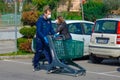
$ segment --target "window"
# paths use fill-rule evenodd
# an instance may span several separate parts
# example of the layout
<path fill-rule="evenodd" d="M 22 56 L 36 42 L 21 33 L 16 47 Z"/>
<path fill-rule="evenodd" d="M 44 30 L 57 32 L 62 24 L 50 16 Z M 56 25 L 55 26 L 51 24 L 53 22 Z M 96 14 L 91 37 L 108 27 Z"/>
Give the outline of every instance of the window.
<path fill-rule="evenodd" d="M 106 20 L 100 20 L 102 21 L 97 21 L 95 27 L 95 31 L 93 32 L 100 33 L 108 33 L 115 34 L 116 33 L 117 23 L 119 21 Z"/>
<path fill-rule="evenodd" d="M 68 24 L 68 28 L 70 33 L 78 34 L 82 34 L 83 33 L 82 29 L 80 25 L 80 23 L 70 23 L 72 24 Z"/>
<path fill-rule="evenodd" d="M 93 26 L 93 24 L 87 23 L 82 23 L 84 31 L 84 34 L 89 35 L 91 35 Z"/>

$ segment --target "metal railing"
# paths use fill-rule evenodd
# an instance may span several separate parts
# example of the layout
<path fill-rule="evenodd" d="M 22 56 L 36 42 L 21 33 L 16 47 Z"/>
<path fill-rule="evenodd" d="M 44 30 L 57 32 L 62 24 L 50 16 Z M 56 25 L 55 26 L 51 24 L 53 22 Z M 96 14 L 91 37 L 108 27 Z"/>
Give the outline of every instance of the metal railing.
<path fill-rule="evenodd" d="M 0 27 L 2 27 L 7 26 L 5 27 L 11 26 L 15 26 L 15 20 L 0 20 Z M 17 25 L 20 25 L 21 22 L 18 18 L 17 23 Z"/>

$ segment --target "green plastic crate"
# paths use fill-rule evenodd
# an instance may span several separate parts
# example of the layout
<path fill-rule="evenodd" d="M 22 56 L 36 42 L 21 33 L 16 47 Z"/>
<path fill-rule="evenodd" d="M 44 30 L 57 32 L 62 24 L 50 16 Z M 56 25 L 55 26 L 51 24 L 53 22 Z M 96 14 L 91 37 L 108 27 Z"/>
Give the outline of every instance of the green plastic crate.
<path fill-rule="evenodd" d="M 58 58 L 61 59 L 73 59 L 82 57 L 84 52 L 84 42 L 80 41 L 72 40 L 54 40 L 54 44 L 56 53 Z"/>

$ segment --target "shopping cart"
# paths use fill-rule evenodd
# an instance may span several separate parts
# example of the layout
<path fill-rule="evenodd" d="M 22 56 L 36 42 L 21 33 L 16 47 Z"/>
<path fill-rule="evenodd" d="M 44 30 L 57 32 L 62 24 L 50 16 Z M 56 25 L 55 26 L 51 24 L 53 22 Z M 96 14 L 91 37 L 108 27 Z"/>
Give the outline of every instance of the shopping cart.
<path fill-rule="evenodd" d="M 61 71 L 65 71 L 64 70 L 70 73 L 74 74 L 74 76 L 78 76 L 79 74 L 81 75 L 85 75 L 86 71 L 84 68 L 77 64 L 72 61 L 72 59 L 79 58 L 83 56 L 84 50 L 84 42 L 80 41 L 70 40 L 66 40 L 60 39 L 56 40 L 56 39 L 50 36 L 48 36 L 48 39 L 51 53 L 52 57 L 52 62 L 49 66 L 48 69 L 48 73 L 50 73 L 53 67 L 58 67 L 63 70 L 59 70 Z"/>

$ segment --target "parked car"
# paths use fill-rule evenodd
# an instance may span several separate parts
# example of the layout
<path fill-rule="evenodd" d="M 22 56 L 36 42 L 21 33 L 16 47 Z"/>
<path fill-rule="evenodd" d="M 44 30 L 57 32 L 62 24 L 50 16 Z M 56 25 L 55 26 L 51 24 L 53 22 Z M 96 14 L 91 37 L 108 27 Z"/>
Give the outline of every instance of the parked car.
<path fill-rule="evenodd" d="M 93 33 L 92 33 L 89 47 L 90 59 L 93 63 L 99 63 L 103 61 L 103 59 L 108 58 L 115 58 L 120 59 L 120 18 L 102 18 L 104 19 L 100 19 L 96 20 L 96 21 L 95 25 L 93 29 Z"/>
<path fill-rule="evenodd" d="M 84 56 L 88 55 L 89 54 L 88 51 L 89 48 L 88 48 L 90 40 L 90 36 L 92 32 L 92 30 L 94 23 L 89 21 L 79 20 L 66 20 L 67 26 L 69 30 L 69 31 L 71 34 L 73 40 L 84 41 Z M 54 20 L 53 22 L 52 20 L 52 25 L 54 29 L 55 31 L 56 29 L 57 25 Z M 34 51 L 35 52 L 34 46 L 35 47 L 34 43 L 35 43 L 33 38 L 32 45 L 32 51 Z"/>
<path fill-rule="evenodd" d="M 79 20 L 66 20 L 67 26 L 69 30 L 69 31 L 71 34 L 73 40 L 84 41 L 84 56 L 88 55 L 89 53 L 88 52 L 89 48 L 90 36 L 92 32 L 92 30 L 94 23 L 89 21 Z M 55 21 L 52 21 L 52 25 L 55 30 L 56 30 L 57 25 L 56 25 Z"/>

